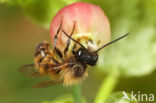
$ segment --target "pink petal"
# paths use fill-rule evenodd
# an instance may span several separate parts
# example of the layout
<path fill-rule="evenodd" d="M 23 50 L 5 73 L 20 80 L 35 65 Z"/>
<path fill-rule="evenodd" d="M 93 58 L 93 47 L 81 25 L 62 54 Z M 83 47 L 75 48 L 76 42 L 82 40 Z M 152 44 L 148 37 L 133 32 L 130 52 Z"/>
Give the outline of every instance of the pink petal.
<path fill-rule="evenodd" d="M 50 32 L 50 36 L 53 44 L 54 38 L 54 37 L 56 34 L 57 30 L 59 27 L 62 18 L 62 26 L 63 30 L 65 30 L 69 35 L 72 30 L 74 23 L 75 20 L 76 22 L 76 27 L 74 33 L 72 37 L 74 37 L 74 35 L 80 34 L 89 33 L 93 36 L 94 40 L 92 41 L 96 41 L 97 44 L 100 40 L 100 44 L 99 46 L 103 45 L 110 40 L 110 26 L 109 21 L 107 17 L 104 13 L 101 8 L 95 5 L 88 3 L 80 2 L 76 2 L 78 3 L 74 3 L 63 8 L 59 11 L 53 19 L 51 23 Z M 57 45 L 63 46 L 61 45 L 66 45 L 66 41 L 68 38 L 61 32 L 60 32 Z"/>

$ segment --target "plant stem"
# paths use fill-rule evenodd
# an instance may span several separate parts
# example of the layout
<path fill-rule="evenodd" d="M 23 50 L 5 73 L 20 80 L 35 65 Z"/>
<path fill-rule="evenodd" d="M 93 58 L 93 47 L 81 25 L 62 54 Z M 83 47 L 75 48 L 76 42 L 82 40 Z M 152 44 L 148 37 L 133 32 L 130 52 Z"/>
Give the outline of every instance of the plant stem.
<path fill-rule="evenodd" d="M 118 76 L 114 74 L 109 74 L 103 82 L 99 90 L 95 99 L 94 103 L 104 103 L 105 101 L 111 93 L 112 92 L 114 88 L 117 83 L 118 80 Z"/>
<path fill-rule="evenodd" d="M 81 89 L 81 86 L 79 85 L 74 85 L 73 87 L 73 91 L 74 103 L 82 103 Z"/>

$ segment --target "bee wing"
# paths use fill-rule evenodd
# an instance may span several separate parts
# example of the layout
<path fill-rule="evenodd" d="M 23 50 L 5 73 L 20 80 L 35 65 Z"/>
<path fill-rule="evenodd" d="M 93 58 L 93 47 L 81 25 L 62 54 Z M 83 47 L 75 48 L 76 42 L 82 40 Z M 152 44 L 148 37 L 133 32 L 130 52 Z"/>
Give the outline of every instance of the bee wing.
<path fill-rule="evenodd" d="M 54 81 L 50 80 L 48 81 L 44 81 L 40 82 L 37 84 L 32 87 L 34 88 L 43 88 L 55 85 L 61 83 L 63 81 Z"/>
<path fill-rule="evenodd" d="M 29 64 L 27 65 L 21 66 L 19 69 L 20 72 L 25 75 L 29 77 L 37 77 L 42 76 L 38 70 L 36 69 L 34 64 Z"/>

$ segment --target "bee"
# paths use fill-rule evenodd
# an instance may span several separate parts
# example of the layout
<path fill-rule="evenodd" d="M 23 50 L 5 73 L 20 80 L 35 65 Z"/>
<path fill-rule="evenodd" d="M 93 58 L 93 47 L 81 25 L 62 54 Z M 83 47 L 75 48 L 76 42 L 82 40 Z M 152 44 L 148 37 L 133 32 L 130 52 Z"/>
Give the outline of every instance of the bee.
<path fill-rule="evenodd" d="M 91 50 L 90 47 L 87 48 L 84 46 L 77 40 L 72 37 L 75 27 L 75 23 L 74 21 L 74 25 L 70 34 L 67 34 L 65 30 L 62 27 L 62 19 L 61 22 L 54 38 L 53 47 L 51 50 L 49 47 L 49 43 L 45 41 L 44 41 L 37 45 L 34 56 L 34 64 L 31 64 L 25 65 L 19 68 L 19 71 L 24 74 L 31 77 L 36 77 L 44 75 L 48 75 L 53 78 L 52 80 L 48 81 L 44 81 L 39 83 L 36 87 L 44 87 L 52 85 L 63 82 L 64 85 L 68 85 L 77 84 L 79 83 L 88 76 L 87 71 L 87 67 L 90 66 L 95 66 L 98 60 L 98 52 L 104 48 L 105 47 L 127 36 L 129 33 L 126 34 L 110 42 L 109 42 L 96 50 Z M 61 31 L 68 39 L 64 50 L 63 53 L 56 45 L 59 36 L 58 36 Z M 70 53 L 66 53 L 68 52 L 71 41 L 75 44 L 73 45 Z"/>

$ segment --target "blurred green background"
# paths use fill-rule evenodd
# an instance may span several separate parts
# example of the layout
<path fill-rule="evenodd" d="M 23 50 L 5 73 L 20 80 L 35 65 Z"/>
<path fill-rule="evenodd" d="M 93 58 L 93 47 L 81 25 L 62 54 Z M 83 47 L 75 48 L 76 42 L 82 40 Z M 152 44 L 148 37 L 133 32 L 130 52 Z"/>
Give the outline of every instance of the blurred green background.
<path fill-rule="evenodd" d="M 117 80 L 118 82 L 114 88 L 113 92 L 121 91 L 132 92 L 130 91 L 145 93 L 149 94 L 151 93 L 156 95 L 156 70 L 155 72 L 156 64 L 156 0 L 99 0 L 95 1 L 91 0 L 86 0 L 84 1 L 99 5 L 103 9 L 110 20 L 112 31 L 112 38 L 115 38 L 124 33 L 130 32 L 132 34 L 124 40 L 117 44 L 115 44 L 110 47 L 106 48 L 101 56 L 103 57 L 95 68 L 89 70 L 89 76 L 82 84 L 82 94 L 85 98 L 88 103 L 92 103 L 94 100 L 101 84 L 106 77 L 108 75 L 112 73 L 112 71 L 119 75 Z M 66 95 L 71 95 L 73 90 L 69 87 L 65 89 L 61 84 L 57 85 L 47 88 L 35 89 L 37 88 L 31 88 L 35 83 L 41 80 L 40 78 L 34 79 L 26 77 L 19 73 L 18 68 L 22 65 L 26 64 L 33 63 L 33 55 L 35 46 L 40 42 L 44 40 L 50 41 L 49 36 L 49 31 L 48 29 L 51 19 L 60 8 L 75 1 L 72 0 L 67 1 L 65 0 L 60 0 L 59 2 L 50 0 L 17 0 L 13 1 L 9 0 L 1 0 L 0 7 L 0 103 L 41 103 L 44 101 L 52 101 L 61 96 Z"/>

